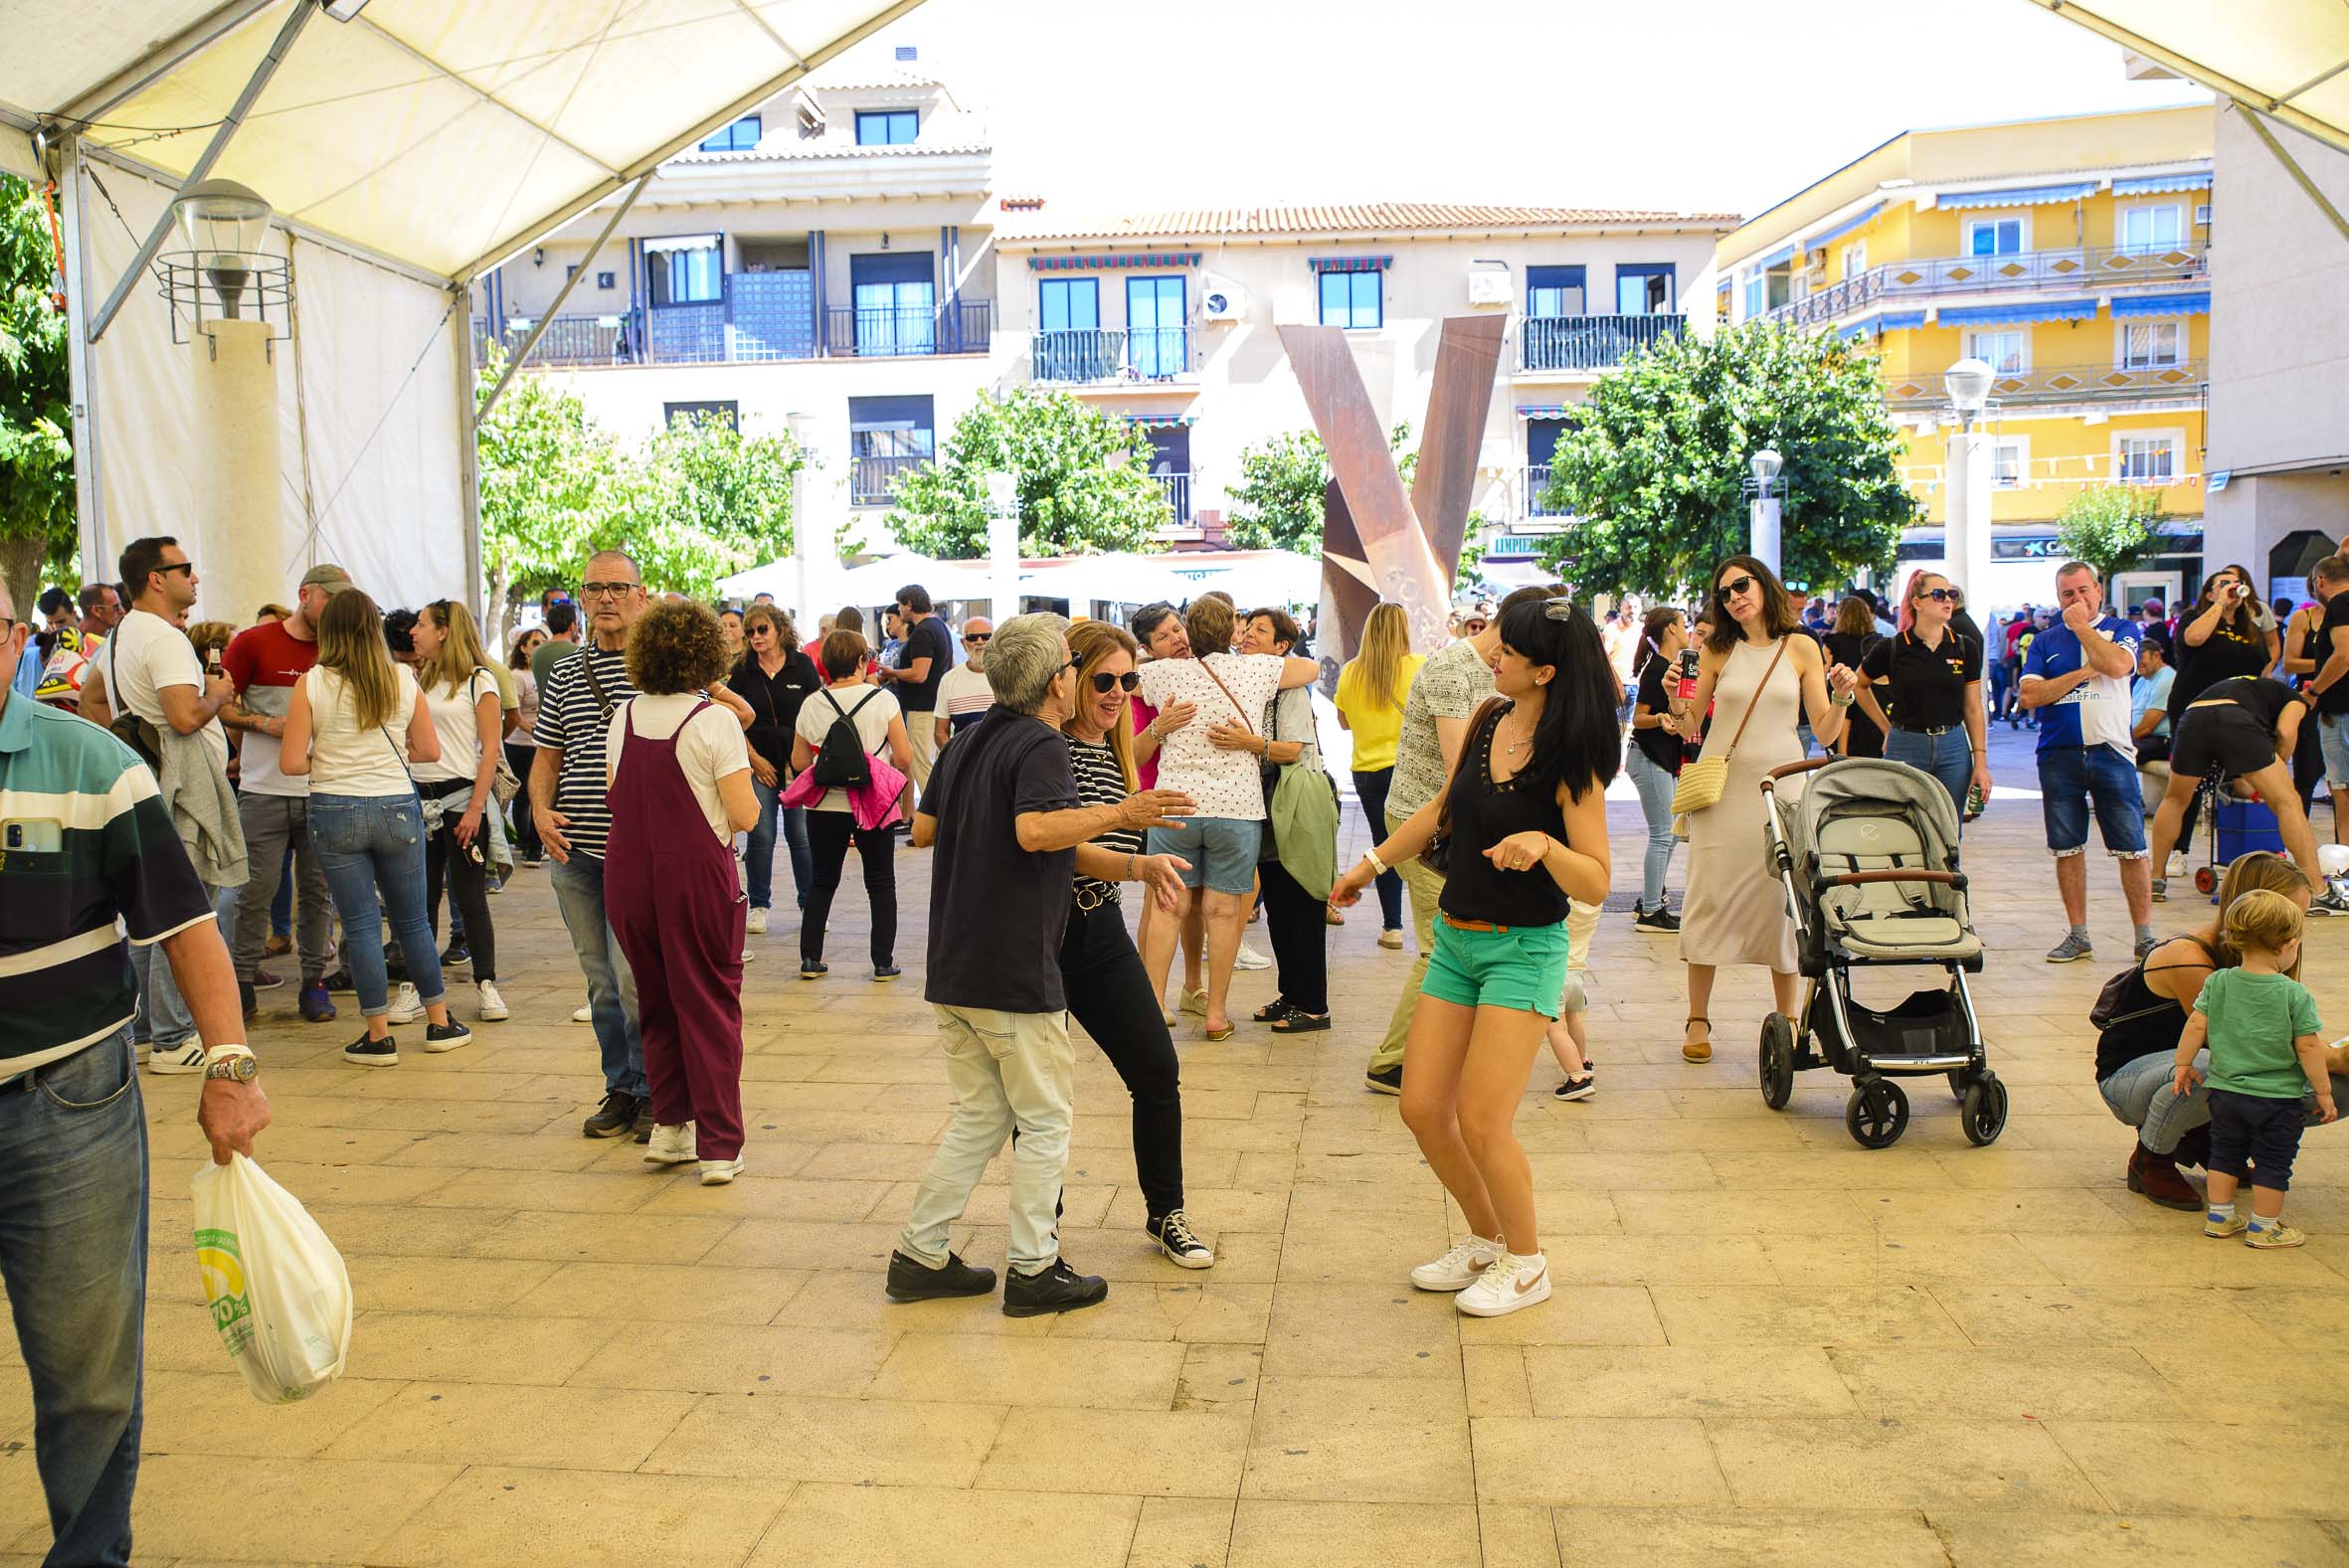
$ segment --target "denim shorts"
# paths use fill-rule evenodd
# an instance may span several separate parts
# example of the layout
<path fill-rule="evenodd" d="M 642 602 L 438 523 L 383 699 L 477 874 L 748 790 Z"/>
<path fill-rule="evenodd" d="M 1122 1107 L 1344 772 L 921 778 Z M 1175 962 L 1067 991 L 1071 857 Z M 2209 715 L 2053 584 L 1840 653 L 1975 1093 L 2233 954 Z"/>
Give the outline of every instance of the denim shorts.
<path fill-rule="evenodd" d="M 2105 851 L 2119 858 L 2141 858 L 2147 853 L 2142 784 L 2132 763 L 2107 744 L 2090 747 L 2056 747 L 2038 753 L 2044 822 L 2048 847 L 2060 857 L 2084 851 L 2091 805 Z"/>
<path fill-rule="evenodd" d="M 1464 1007 L 1488 1005 L 1557 1018 L 1566 977 L 1570 944 L 1564 924 L 1488 931 L 1460 929 L 1440 913 L 1433 922 L 1434 942 L 1420 993 Z"/>
<path fill-rule="evenodd" d="M 2319 746 L 2328 784 L 2334 789 L 2349 789 L 2349 727 L 2344 727 L 2341 715 L 2320 715 L 2318 723 Z"/>
<path fill-rule="evenodd" d="M 1244 896 L 1252 891 L 1264 823 L 1255 820 L 1198 816 L 1187 819 L 1179 828 L 1150 828 L 1147 840 L 1147 853 L 1176 855 L 1190 864 L 1180 876 L 1185 886 Z"/>

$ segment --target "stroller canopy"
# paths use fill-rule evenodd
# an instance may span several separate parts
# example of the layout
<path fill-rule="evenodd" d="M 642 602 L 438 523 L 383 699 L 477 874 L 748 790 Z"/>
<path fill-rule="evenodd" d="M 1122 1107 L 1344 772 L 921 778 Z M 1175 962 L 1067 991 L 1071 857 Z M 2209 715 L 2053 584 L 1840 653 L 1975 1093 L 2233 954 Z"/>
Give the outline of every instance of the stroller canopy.
<path fill-rule="evenodd" d="M 1880 759 L 1854 758 L 1838 761 L 1807 776 L 1800 796 L 1790 799 L 1775 790 L 1781 828 L 1798 865 L 1808 874 L 1816 872 L 1821 829 L 1828 821 L 1854 816 L 1895 815 L 1910 823 L 1923 843 L 1926 870 L 1953 869 L 1958 838 L 1958 820 L 1945 787 L 1931 777 L 1906 764 Z"/>

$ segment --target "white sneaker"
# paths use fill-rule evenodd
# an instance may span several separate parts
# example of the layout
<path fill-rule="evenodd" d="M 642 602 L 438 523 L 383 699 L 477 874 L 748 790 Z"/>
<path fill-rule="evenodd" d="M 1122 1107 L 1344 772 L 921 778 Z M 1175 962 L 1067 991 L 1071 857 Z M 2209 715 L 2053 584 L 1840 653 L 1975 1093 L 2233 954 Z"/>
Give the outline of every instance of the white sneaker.
<path fill-rule="evenodd" d="M 762 935 L 768 932 L 769 912 L 766 908 L 752 907 L 748 912 L 746 927 L 747 934 Z"/>
<path fill-rule="evenodd" d="M 1547 1300 L 1552 1292 L 1545 1259 L 1538 1255 L 1529 1258 L 1506 1253 L 1455 1299 L 1457 1307 L 1463 1313 L 1486 1317 L 1503 1315 Z"/>
<path fill-rule="evenodd" d="M 697 1158 L 695 1124 L 690 1121 L 676 1126 L 654 1124 L 649 1140 L 641 1157 L 644 1163 L 651 1165 L 674 1165 L 694 1162 Z"/>
<path fill-rule="evenodd" d="M 583 1004 L 575 1009 L 572 1014 L 572 1022 L 580 1024 L 587 1024 L 593 1022 L 593 1014 L 591 1006 Z"/>
<path fill-rule="evenodd" d="M 180 1047 L 168 1049 L 157 1047 L 151 1049 L 147 1064 L 150 1071 L 160 1075 L 174 1075 L 200 1073 L 207 1068 L 206 1049 L 199 1040 L 192 1038 Z"/>
<path fill-rule="evenodd" d="M 387 1015 L 389 1021 L 395 1024 L 407 1024 L 423 1015 L 425 1010 L 416 987 L 412 982 L 401 982 L 391 998 Z"/>
<path fill-rule="evenodd" d="M 756 958 L 756 951 L 747 944 L 742 954 L 742 961 L 748 963 Z"/>
<path fill-rule="evenodd" d="M 743 1158 L 736 1157 L 730 1159 L 700 1160 L 699 1183 L 704 1186 L 719 1186 L 730 1184 L 744 1168 Z"/>
<path fill-rule="evenodd" d="M 2167 878 L 2182 878 L 2188 874 L 2188 862 L 2185 851 L 2173 849 L 2168 858 L 2163 874 Z"/>
<path fill-rule="evenodd" d="M 1463 1238 L 1438 1259 L 1411 1270 L 1411 1281 L 1417 1288 L 1432 1291 L 1461 1291 L 1472 1285 L 1504 1255 L 1504 1245 L 1491 1239 L 1472 1234 Z"/>
<path fill-rule="evenodd" d="M 1252 971 L 1270 968 L 1274 962 L 1272 958 L 1242 942 L 1237 949 L 1234 961 L 1234 969 Z"/>
<path fill-rule="evenodd" d="M 504 1021 L 510 1017 L 510 1012 L 492 981 L 483 980 L 477 983 L 478 1017 L 484 1021 Z"/>

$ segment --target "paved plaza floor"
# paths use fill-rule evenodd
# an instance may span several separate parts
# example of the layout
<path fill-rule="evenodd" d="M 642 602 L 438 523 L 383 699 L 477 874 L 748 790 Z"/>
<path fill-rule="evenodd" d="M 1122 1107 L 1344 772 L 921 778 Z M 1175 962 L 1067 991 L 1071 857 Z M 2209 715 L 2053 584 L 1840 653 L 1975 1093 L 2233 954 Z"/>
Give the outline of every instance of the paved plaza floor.
<path fill-rule="evenodd" d="M 264 1408 L 233 1373 L 199 1298 L 187 1185 L 202 1155 L 190 1080 L 145 1078 L 154 1167 L 140 1563 L 922 1565 L 1041 1560 L 1062 1568 L 1641 1564 L 2311 1564 L 2349 1561 L 2349 1376 L 2331 1346 L 2349 1300 L 2349 1132 L 2311 1132 L 2289 1207 L 2311 1244 L 2272 1255 L 2200 1238 L 2198 1218 L 2152 1207 L 2120 1183 L 2130 1139 L 2094 1091 L 2085 1010 L 2129 947 L 2110 866 L 2091 865 L 2096 961 L 2053 967 L 2040 957 L 2063 932 L 2034 798 L 2003 797 L 1966 840 L 1989 964 L 1974 988 L 2013 1120 L 1994 1147 L 1969 1147 L 1938 1081 L 1919 1081 L 1906 1137 L 1871 1153 L 1844 1132 L 1845 1079 L 1805 1074 L 1784 1114 L 1759 1100 L 1752 1044 L 1768 991 L 1758 971 L 1723 977 L 1712 1065 L 1683 1065 L 1678 948 L 1610 912 L 1593 947 L 1591 1033 L 1600 1094 L 1565 1106 L 1545 1057 L 1517 1124 L 1536 1170 L 1554 1300 L 1501 1320 L 1471 1320 L 1405 1281 L 1459 1227 L 1387 1098 L 1364 1093 L 1360 1071 L 1410 958 L 1377 949 L 1374 905 L 1331 933 L 1338 1028 L 1291 1042 L 1249 1025 L 1219 1046 L 1182 1027 L 1189 1210 L 1221 1256 L 1207 1273 L 1176 1270 L 1144 1237 L 1122 1086 L 1083 1043 L 1063 1244 L 1072 1263 L 1113 1281 L 1103 1307 L 1014 1322 L 992 1301 L 888 1306 L 882 1266 L 949 1110 L 921 982 L 928 857 L 900 853 L 904 981 L 865 979 L 863 894 L 851 874 L 824 983 L 798 982 L 792 921 L 762 940 L 746 985 L 747 1175 L 724 1190 L 640 1166 L 637 1147 L 579 1135 L 601 1088 L 574 969 L 542 872 L 524 872 L 494 904 L 512 1018 L 453 1055 L 425 1056 L 415 1027 L 396 1071 L 355 1071 L 336 1058 L 356 1019 L 307 1028 L 278 989 L 254 1032 L 275 1116 L 261 1156 L 345 1252 L 361 1307 L 346 1377 L 306 1404 Z M 0 1351 L 0 1565 L 33 1564 L 47 1543 L 27 1392 L 12 1336 Z M 2312 925 L 2308 974 L 2332 1030 L 2349 1030 L 2349 920 Z M 998 1165 L 956 1238 L 974 1262 L 1001 1266 L 1006 1202 Z M 1629 798 L 1611 804 L 1616 890 L 1636 889 L 1643 824 Z M 2027 736 L 2000 730 L 1999 777 L 2028 782 Z M 2160 930 L 2184 930 L 2208 905 L 2157 905 Z M 1235 1010 L 1272 996 L 1263 973 L 1238 978 Z"/>

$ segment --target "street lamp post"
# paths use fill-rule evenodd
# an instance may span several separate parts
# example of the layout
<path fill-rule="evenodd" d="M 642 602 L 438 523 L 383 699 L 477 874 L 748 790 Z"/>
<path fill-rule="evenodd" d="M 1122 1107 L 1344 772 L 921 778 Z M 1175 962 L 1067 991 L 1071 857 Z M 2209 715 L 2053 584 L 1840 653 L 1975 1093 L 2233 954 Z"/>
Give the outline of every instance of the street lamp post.
<path fill-rule="evenodd" d="M 1944 571 L 1978 606 L 1988 607 L 1988 575 L 1991 558 L 1992 440 L 1980 428 L 1995 372 L 1979 358 L 1965 358 L 1950 366 L 1943 378 L 1957 427 L 1948 441 L 1948 497 L 1946 501 Z"/>
<path fill-rule="evenodd" d="M 1782 578 L 1782 504 L 1784 488 L 1778 477 L 1782 468 L 1782 456 L 1775 448 L 1763 447 L 1749 458 L 1750 477 L 1743 485 L 1749 495 L 1749 553 L 1764 563 L 1773 574 Z"/>
<path fill-rule="evenodd" d="M 983 476 L 987 497 L 991 609 L 995 625 L 1018 612 L 1019 533 L 1017 478 L 1011 472 L 992 471 Z"/>

